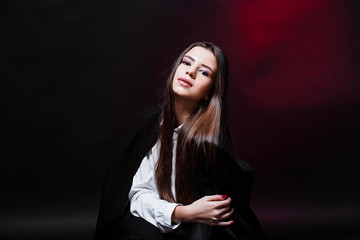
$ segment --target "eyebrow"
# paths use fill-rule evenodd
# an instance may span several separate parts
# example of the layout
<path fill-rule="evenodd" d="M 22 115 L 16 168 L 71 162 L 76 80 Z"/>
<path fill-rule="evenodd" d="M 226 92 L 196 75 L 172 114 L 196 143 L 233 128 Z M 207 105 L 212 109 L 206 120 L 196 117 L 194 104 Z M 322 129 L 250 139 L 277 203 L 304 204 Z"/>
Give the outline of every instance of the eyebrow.
<path fill-rule="evenodd" d="M 212 68 L 204 64 L 201 64 L 202 66 L 208 69 L 212 72 L 213 72 Z M 196 60 L 192 57 L 188 55 L 183 56 L 187 58 L 188 58 L 193 61 L 194 61 Z"/>

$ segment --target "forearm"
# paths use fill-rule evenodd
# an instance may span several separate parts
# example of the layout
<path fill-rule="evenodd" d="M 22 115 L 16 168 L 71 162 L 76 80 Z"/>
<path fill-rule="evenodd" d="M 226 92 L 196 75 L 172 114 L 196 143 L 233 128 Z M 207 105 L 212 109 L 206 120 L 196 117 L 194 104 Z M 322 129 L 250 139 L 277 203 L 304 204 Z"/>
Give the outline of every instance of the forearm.
<path fill-rule="evenodd" d="M 151 193 L 146 193 L 140 194 L 131 199 L 130 204 L 130 210 L 131 214 L 137 217 L 140 217 L 147 221 L 158 228 L 162 232 L 167 232 L 173 230 L 178 227 L 180 223 L 173 223 L 172 219 L 171 217 L 175 207 L 176 207 L 176 203 L 170 203 L 166 201 L 157 198 L 156 194 L 149 192 Z"/>

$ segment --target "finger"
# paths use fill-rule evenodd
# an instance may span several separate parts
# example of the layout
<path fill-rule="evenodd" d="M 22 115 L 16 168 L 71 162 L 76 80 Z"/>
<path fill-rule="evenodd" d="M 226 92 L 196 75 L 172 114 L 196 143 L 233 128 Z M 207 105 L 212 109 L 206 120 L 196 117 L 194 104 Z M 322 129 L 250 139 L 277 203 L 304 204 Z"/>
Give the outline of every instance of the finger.
<path fill-rule="evenodd" d="M 228 198 L 222 201 L 219 201 L 217 208 L 219 209 L 220 208 L 225 208 L 230 205 L 231 201 L 231 199 L 229 196 Z"/>
<path fill-rule="evenodd" d="M 231 209 L 231 210 L 227 212 L 220 216 L 219 217 L 218 219 L 221 220 L 227 219 L 228 218 L 233 214 L 234 210 L 234 208 Z"/>
<path fill-rule="evenodd" d="M 217 217 L 218 216 L 220 216 L 230 211 L 231 210 L 231 206 L 229 205 L 228 205 L 221 207 L 217 207 L 218 213 Z"/>
<path fill-rule="evenodd" d="M 224 227 L 232 225 L 234 222 L 235 221 L 231 220 L 229 221 L 222 221 L 217 223 L 216 226 L 219 226 Z"/>
<path fill-rule="evenodd" d="M 222 201 L 228 197 L 225 195 L 208 195 L 210 196 L 206 196 L 207 200 L 212 201 Z"/>

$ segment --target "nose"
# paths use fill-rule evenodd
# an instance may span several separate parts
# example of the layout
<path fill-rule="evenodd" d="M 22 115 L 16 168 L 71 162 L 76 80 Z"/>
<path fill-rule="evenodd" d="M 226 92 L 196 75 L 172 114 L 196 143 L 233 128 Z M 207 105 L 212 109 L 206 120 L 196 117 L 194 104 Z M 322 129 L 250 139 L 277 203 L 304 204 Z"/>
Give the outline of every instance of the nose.
<path fill-rule="evenodd" d="M 189 68 L 186 72 L 186 75 L 188 75 L 192 78 L 195 79 L 195 71 L 193 69 Z"/>

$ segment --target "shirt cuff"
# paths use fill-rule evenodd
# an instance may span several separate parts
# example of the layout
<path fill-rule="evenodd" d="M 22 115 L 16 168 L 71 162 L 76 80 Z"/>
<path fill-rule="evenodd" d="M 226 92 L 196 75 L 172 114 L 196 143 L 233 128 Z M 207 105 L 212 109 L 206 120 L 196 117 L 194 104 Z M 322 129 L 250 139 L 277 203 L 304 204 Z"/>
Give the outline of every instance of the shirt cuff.
<path fill-rule="evenodd" d="M 158 226 L 157 226 L 162 233 L 170 232 L 171 231 L 176 229 L 181 223 L 179 222 L 172 222 L 171 220 L 172 214 L 175 208 L 179 205 L 181 205 L 182 204 L 174 203 L 167 203 L 169 204 L 165 204 L 159 208 L 156 208 L 155 215 L 155 219 L 157 223 L 164 223 L 162 224 L 158 224 Z"/>

